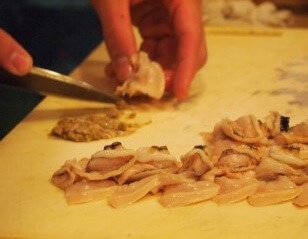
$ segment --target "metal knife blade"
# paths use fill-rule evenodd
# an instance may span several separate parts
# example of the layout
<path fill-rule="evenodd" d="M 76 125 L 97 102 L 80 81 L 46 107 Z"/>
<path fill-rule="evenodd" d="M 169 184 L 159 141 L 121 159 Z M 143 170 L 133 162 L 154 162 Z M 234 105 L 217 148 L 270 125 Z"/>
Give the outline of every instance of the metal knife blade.
<path fill-rule="evenodd" d="M 22 77 L 14 75 L 0 68 L 0 84 L 3 84 L 20 88 L 25 90 L 43 94 L 44 95 L 53 95 L 72 98 L 103 102 L 111 103 L 115 103 L 122 99 L 111 94 L 105 92 L 99 91 L 91 85 L 83 81 L 75 80 L 72 78 L 53 71 L 37 67 L 33 67 L 30 73 Z"/>

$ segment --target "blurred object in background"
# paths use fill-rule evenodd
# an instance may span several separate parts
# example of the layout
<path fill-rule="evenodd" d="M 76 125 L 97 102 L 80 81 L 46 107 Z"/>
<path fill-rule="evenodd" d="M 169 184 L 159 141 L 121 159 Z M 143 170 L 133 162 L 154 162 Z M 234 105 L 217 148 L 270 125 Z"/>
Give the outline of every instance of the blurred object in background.
<path fill-rule="evenodd" d="M 287 10 L 282 10 L 278 9 L 274 3 L 270 2 L 265 2 L 258 4 L 251 0 L 203 0 L 203 9 L 202 7 L 203 22 L 209 25 L 247 25 L 260 26 L 281 27 L 285 27 L 291 25 L 291 11 Z"/>
<path fill-rule="evenodd" d="M 307 8 L 308 6 L 308 0 L 271 0 L 271 2 L 272 2 L 278 6 L 292 8 L 296 9 L 301 8 Z M 254 0 L 255 3 L 259 4 L 264 2 L 268 2 L 268 0 Z"/>
<path fill-rule="evenodd" d="M 308 27 L 308 0 L 272 0 L 277 6 L 283 8 L 287 8 L 291 10 L 293 14 L 292 15 L 292 26 L 297 27 Z M 265 1 L 267 0 L 255 0 L 255 2 L 260 3 Z"/>

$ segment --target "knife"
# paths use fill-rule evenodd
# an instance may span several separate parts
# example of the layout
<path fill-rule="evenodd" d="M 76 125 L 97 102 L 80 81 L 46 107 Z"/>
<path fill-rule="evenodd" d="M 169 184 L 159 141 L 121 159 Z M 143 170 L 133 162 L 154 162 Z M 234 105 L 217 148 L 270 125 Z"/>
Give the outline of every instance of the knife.
<path fill-rule="evenodd" d="M 52 95 L 95 101 L 111 103 L 115 103 L 122 99 L 111 94 L 104 92 L 98 90 L 91 85 L 83 81 L 75 80 L 72 78 L 53 71 L 37 67 L 33 67 L 31 71 L 27 75 L 23 76 L 17 76 L 12 74 L 1 68 L 0 69 L 0 84 L 3 84 L 11 86 L 20 88 L 32 92 L 40 93 L 44 95 Z"/>

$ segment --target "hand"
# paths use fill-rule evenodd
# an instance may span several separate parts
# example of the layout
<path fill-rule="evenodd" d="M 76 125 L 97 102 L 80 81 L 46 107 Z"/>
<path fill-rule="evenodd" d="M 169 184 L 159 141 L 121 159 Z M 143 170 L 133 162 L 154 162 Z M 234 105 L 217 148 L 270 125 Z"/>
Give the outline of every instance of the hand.
<path fill-rule="evenodd" d="M 132 67 L 129 61 L 130 57 L 137 53 L 136 43 L 132 29 L 132 24 L 137 26 L 143 39 L 141 50 L 147 52 L 152 60 L 157 61 L 163 68 L 165 72 L 167 87 L 173 91 L 176 97 L 180 100 L 185 100 L 188 96 L 191 83 L 196 73 L 205 63 L 207 55 L 203 29 L 201 18 L 201 0 L 92 0 L 92 3 L 97 12 L 102 24 L 108 50 L 112 63 L 113 69 L 116 73 L 118 80 L 122 81 L 126 79 L 132 71 Z"/>
<path fill-rule="evenodd" d="M 22 46 L 7 33 L 2 29 L 0 27 L 0 67 L 1 67 L 12 73 L 17 75 L 21 75 L 21 76 L 26 74 L 31 70 L 33 63 L 32 57 L 29 54 Z"/>

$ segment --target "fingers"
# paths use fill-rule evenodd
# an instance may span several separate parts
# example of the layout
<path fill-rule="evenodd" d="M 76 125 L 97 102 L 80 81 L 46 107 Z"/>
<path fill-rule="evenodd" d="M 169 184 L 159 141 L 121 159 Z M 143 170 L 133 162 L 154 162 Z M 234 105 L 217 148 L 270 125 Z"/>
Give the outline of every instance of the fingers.
<path fill-rule="evenodd" d="M 175 67 L 176 57 L 177 43 L 175 38 L 173 37 L 165 37 L 160 39 L 159 40 L 158 45 L 156 51 L 156 58 L 153 60 L 156 60 L 161 65 L 163 69 L 174 69 Z"/>
<path fill-rule="evenodd" d="M 173 92 L 180 101 L 187 99 L 192 81 L 196 73 L 205 62 L 206 60 L 206 53 L 203 29 L 201 18 L 200 6 L 201 2 L 198 0 L 191 1 L 179 0 L 165 0 L 164 2 L 167 9 L 168 9 L 173 21 L 175 33 L 178 40 L 177 53 L 177 65 L 174 73 L 173 82 Z"/>
<path fill-rule="evenodd" d="M 141 45 L 140 50 L 146 52 L 147 52 L 147 55 L 148 53 L 150 59 L 154 60 L 157 56 L 157 49 L 158 43 L 156 39 L 148 38 L 149 39 L 144 39 L 144 40 Z"/>
<path fill-rule="evenodd" d="M 12 73 L 18 75 L 24 75 L 28 73 L 31 69 L 33 65 L 33 61 L 32 58 L 26 50 L 15 40 L 7 33 L 2 29 L 0 29 L 0 66 Z"/>
<path fill-rule="evenodd" d="M 160 1 L 124 0 L 91 0 L 101 20 L 108 50 L 112 61 L 112 67 L 120 81 L 127 79 L 132 72 L 132 66 L 130 61 L 130 57 L 138 52 L 132 29 L 132 25 L 130 13 L 130 6 L 132 6 L 132 12 L 134 23 L 138 26 L 144 41 L 140 49 L 149 53 L 150 58 L 160 63 L 169 77 L 167 83 L 169 86 L 172 81 L 172 89 L 176 97 L 180 100 L 185 100 L 188 96 L 191 83 L 196 73 L 206 61 L 206 52 L 202 21 L 201 20 L 201 0 L 164 0 Z"/>
<path fill-rule="evenodd" d="M 175 63 L 176 61 L 176 57 L 177 43 L 175 38 L 173 37 L 164 37 L 166 38 L 161 38 L 158 45 L 156 50 L 157 54 L 155 61 L 157 61 L 162 67 L 164 69 L 166 82 L 166 88 L 169 90 L 173 89 L 172 88 L 172 81 L 174 70 L 176 67 Z"/>
<path fill-rule="evenodd" d="M 164 6 L 161 1 L 154 0 L 150 1 L 144 1 L 136 5 L 132 5 L 132 17 L 134 25 L 138 26 L 140 33 L 143 38 L 157 38 L 161 37 L 170 36 L 173 34 L 171 25 L 169 25 L 169 14 Z"/>
<path fill-rule="evenodd" d="M 131 56 L 135 55 L 137 52 L 136 44 L 132 28 L 130 13 L 130 8 L 129 1 L 125 0 L 93 0 L 91 1 L 101 21 L 108 51 L 112 61 L 112 65 L 118 79 L 118 80 L 123 81 L 132 73 L 132 67 L 130 61 Z"/>

